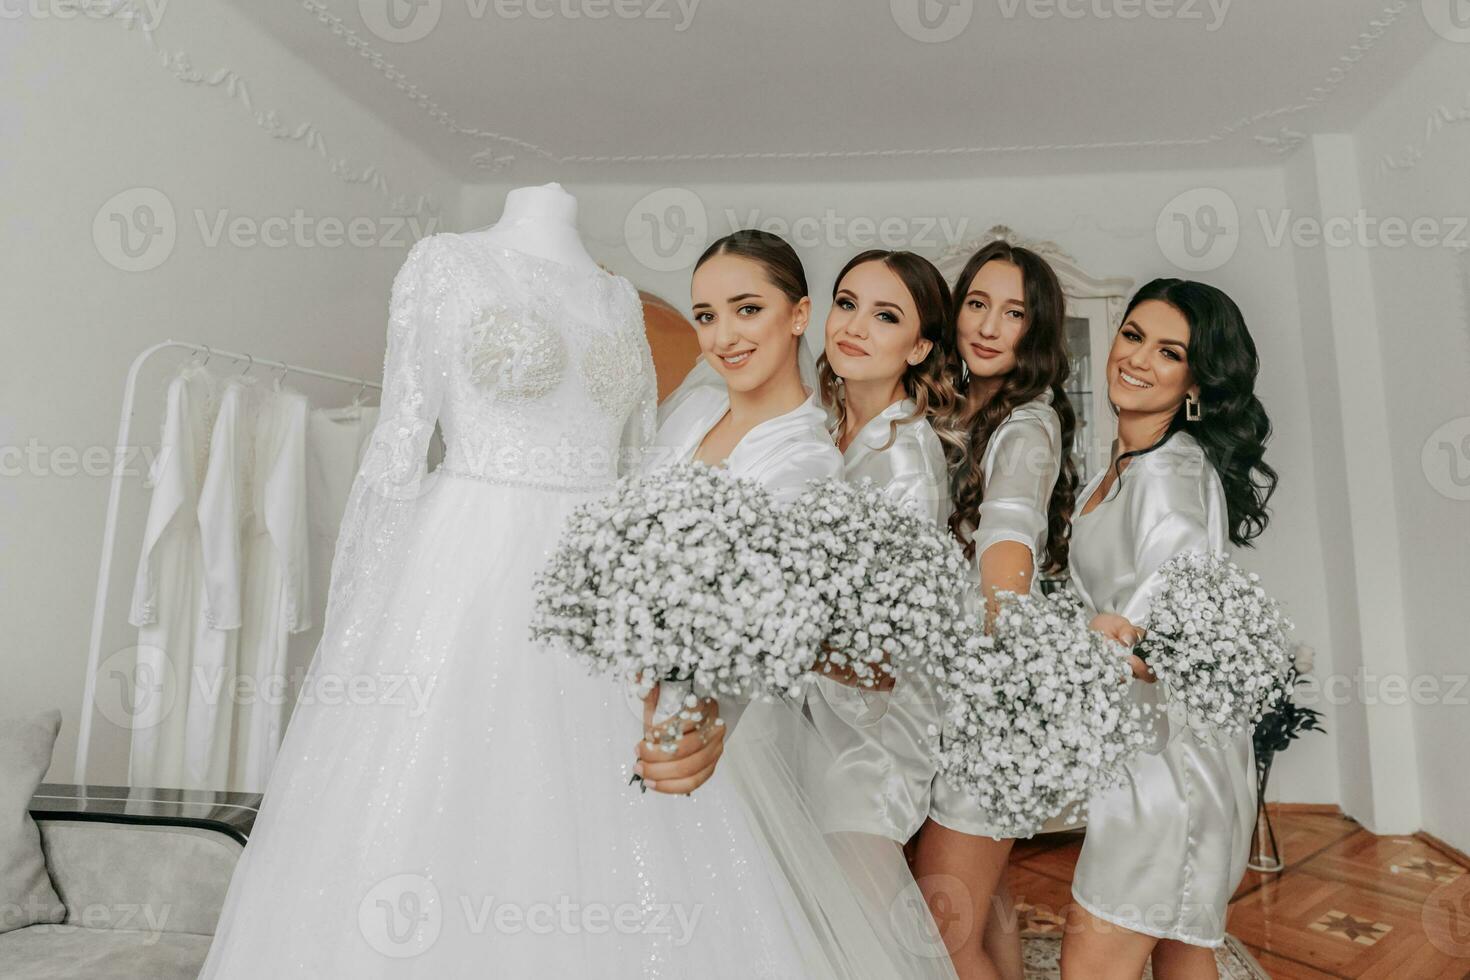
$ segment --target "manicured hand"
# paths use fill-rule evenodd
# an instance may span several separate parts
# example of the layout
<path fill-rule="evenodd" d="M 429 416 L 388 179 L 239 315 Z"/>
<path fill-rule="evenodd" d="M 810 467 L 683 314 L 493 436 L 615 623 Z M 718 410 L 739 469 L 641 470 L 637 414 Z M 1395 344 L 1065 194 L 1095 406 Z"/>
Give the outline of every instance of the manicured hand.
<path fill-rule="evenodd" d="M 719 716 L 719 705 L 715 699 L 705 699 L 701 704 L 698 719 L 686 719 L 679 723 L 680 735 L 670 751 L 666 748 L 669 735 L 666 724 L 654 725 L 654 715 L 659 693 L 656 685 L 644 701 L 644 736 L 637 746 L 638 761 L 634 768 L 635 776 L 641 779 L 644 789 L 674 795 L 688 795 L 711 778 L 723 750 L 726 728 Z"/>

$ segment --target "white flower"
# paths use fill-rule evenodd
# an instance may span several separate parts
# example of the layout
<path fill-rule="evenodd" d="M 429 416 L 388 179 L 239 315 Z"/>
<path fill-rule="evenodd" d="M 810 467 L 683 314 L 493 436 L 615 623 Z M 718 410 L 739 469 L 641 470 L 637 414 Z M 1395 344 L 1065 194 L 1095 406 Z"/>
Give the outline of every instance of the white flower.
<path fill-rule="evenodd" d="M 1096 792 L 1121 780 L 1124 764 L 1148 741 L 1144 715 L 1130 701 L 1127 664 L 1118 645 L 1090 629 L 1080 607 L 1066 595 L 1020 597 L 1003 592 L 991 635 L 983 633 L 978 623 L 957 622 L 955 651 L 938 675 L 948 714 L 937 752 L 940 771 L 952 785 L 972 796 L 1001 833 L 1014 837 L 1030 837 L 1050 818 L 1062 812 L 1074 813 Z"/>
<path fill-rule="evenodd" d="M 1147 637 L 1139 650 L 1158 677 L 1168 700 L 1184 709 L 1190 722 L 1206 740 L 1228 739 L 1250 729 L 1285 692 L 1294 656 L 1285 636 L 1292 626 L 1277 602 L 1258 585 L 1259 578 L 1220 555 L 1192 552 L 1176 556 L 1160 567 L 1162 586 L 1153 598 L 1146 623 Z M 1308 649 L 1305 663 L 1310 670 L 1311 655 Z"/>
<path fill-rule="evenodd" d="M 743 698 L 781 696 L 815 660 L 821 639 L 820 603 L 809 574 L 788 564 L 784 548 L 785 518 L 759 483 L 734 478 L 698 463 L 665 468 L 641 477 L 624 478 L 608 496 L 579 506 L 569 518 L 555 552 L 534 581 L 535 601 L 530 630 L 532 638 L 565 651 L 594 671 L 634 682 L 645 691 L 661 680 L 689 680 L 703 693 Z"/>
<path fill-rule="evenodd" d="M 903 671 L 932 672 L 941 659 L 952 655 L 953 625 L 964 617 L 964 595 L 970 585 L 962 552 L 948 531 L 911 510 L 894 503 L 868 479 L 858 484 L 827 480 L 809 482 L 789 509 L 782 551 L 800 557 L 809 568 L 821 602 L 828 662 L 849 668 L 864 685 L 876 684 L 884 674 Z"/>

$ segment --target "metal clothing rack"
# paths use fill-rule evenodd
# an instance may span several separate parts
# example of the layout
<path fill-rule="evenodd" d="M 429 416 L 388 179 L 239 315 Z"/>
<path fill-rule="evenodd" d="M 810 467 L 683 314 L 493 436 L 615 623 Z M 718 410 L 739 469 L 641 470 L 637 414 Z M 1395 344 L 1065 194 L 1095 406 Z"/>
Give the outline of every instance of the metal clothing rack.
<path fill-rule="evenodd" d="M 281 370 L 283 375 L 298 374 L 356 386 L 362 391 L 368 388 L 381 390 L 381 384 L 376 382 L 191 342 L 168 339 L 144 349 L 133 360 L 126 377 L 109 490 L 88 652 L 88 660 L 74 772 L 74 783 L 86 786 L 86 769 L 89 752 L 96 695 L 96 674 L 99 666 L 105 616 L 117 530 L 117 521 L 125 469 L 120 463 L 127 451 L 132 419 L 135 411 L 137 379 L 141 368 L 156 352 L 171 348 L 205 354 L 205 364 L 213 356 L 247 363 L 246 371 L 256 365 Z"/>

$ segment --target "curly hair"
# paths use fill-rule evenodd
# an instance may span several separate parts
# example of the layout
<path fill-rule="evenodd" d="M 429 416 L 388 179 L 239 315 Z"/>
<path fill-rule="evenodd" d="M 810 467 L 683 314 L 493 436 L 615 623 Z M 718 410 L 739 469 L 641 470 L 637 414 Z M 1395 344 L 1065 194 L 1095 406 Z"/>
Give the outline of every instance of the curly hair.
<path fill-rule="evenodd" d="M 1047 506 L 1047 538 L 1041 571 L 1055 574 L 1064 571 L 1068 565 L 1072 513 L 1079 482 L 1072 451 L 1076 425 L 1075 413 L 1063 386 L 1071 371 L 1065 332 L 1065 297 L 1055 272 L 1042 256 L 1029 249 L 997 239 L 979 249 L 967 262 L 951 290 L 946 366 L 953 386 L 965 394 L 955 404 L 950 416 L 934 427 L 944 444 L 950 470 L 953 511 L 950 520 L 952 530 L 965 545 L 966 557 L 974 558 L 973 532 L 978 526 L 984 487 L 983 461 L 990 438 L 1014 410 L 1050 390 L 1061 428 L 1060 471 Z M 1016 364 L 988 399 L 968 384 L 956 337 L 958 323 L 971 282 L 984 265 L 992 261 L 1008 262 L 1020 268 L 1024 282 L 1025 327 L 1015 347 Z"/>
<path fill-rule="evenodd" d="M 1237 546 L 1247 546 L 1264 531 L 1269 521 L 1269 500 L 1278 485 L 1278 473 L 1264 461 L 1265 447 L 1273 431 L 1270 420 L 1254 389 L 1260 366 L 1256 347 L 1238 305 L 1220 289 L 1200 282 L 1161 277 L 1146 284 L 1133 295 L 1124 314 L 1124 322 L 1139 304 L 1155 300 L 1169 304 L 1185 318 L 1190 328 L 1187 358 L 1189 369 L 1200 390 L 1200 419 L 1189 422 L 1184 404 L 1175 412 L 1164 435 L 1152 446 L 1120 455 L 1114 466 L 1121 467 L 1123 460 L 1154 451 L 1180 430 L 1187 430 L 1196 440 L 1221 479 L 1226 498 L 1230 541 Z"/>
<path fill-rule="evenodd" d="M 842 282 L 851 270 L 867 262 L 880 261 L 902 281 L 913 299 L 918 317 L 921 337 L 931 342 L 931 351 L 916 365 L 909 365 L 901 378 L 905 392 L 917 404 L 914 413 L 890 423 L 889 439 L 883 448 L 887 448 L 896 437 L 898 425 L 922 419 L 950 414 L 959 396 L 945 366 L 948 360 L 946 323 L 950 306 L 949 289 L 938 269 L 926 259 L 911 252 L 874 249 L 857 254 L 843 268 L 834 281 L 832 292 L 834 301 Z M 842 381 L 832 368 L 824 352 L 816 362 L 821 401 L 835 411 L 834 434 L 842 433 L 847 421 L 845 396 Z"/>

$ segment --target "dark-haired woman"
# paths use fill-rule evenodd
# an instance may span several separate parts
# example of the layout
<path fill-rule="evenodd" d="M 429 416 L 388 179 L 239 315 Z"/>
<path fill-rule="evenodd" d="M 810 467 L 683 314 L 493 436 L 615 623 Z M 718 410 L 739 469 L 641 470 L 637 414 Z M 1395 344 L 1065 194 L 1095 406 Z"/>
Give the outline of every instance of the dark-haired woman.
<path fill-rule="evenodd" d="M 820 389 L 843 460 L 843 478 L 851 482 L 870 480 L 890 500 L 945 528 L 950 511 L 945 452 L 928 419 L 934 412 L 947 410 L 955 395 L 944 365 L 950 292 L 940 272 L 927 260 L 911 252 L 869 250 L 852 258 L 836 278 L 818 371 Z M 864 688 L 849 672 L 829 667 L 818 676 L 807 710 L 834 757 L 821 776 L 825 791 L 824 826 L 831 831 L 869 834 L 903 845 L 913 837 L 928 815 L 935 766 L 927 732 L 943 718 L 928 678 L 917 674 L 901 676 L 890 689 Z"/>
<path fill-rule="evenodd" d="M 1142 287 L 1131 301 L 1107 359 L 1107 383 L 1119 426 L 1111 464 L 1084 488 L 1082 510 L 1074 517 L 1071 579 L 1095 619 L 1092 626 L 1131 646 L 1139 640 L 1164 561 L 1185 552 L 1223 552 L 1230 544 L 1245 545 L 1265 528 L 1277 474 L 1262 460 L 1271 425 L 1254 391 L 1259 359 L 1237 304 L 1214 286 L 1161 278 Z M 1064 940 L 1063 976 L 1077 980 L 1138 979 L 1150 957 L 1158 980 L 1217 977 L 1213 950 L 1223 939 L 1228 902 L 1242 875 L 1256 806 L 1252 743 L 1248 732 L 1223 745 L 1199 738 L 1187 724 L 1157 716 L 1155 748 L 1130 763 L 1127 783 L 1092 799 L 1085 839 L 1074 876 L 1072 920 Z M 1156 700 L 1141 662 L 1134 657 L 1136 698 Z"/>
<path fill-rule="evenodd" d="M 1067 521 L 1078 479 L 1070 458 L 1075 419 L 1062 387 L 1069 372 L 1064 327 L 1066 301 L 1055 273 L 1043 258 L 1028 249 L 997 240 L 975 252 L 955 283 L 952 311 L 955 382 L 962 397 L 939 429 L 946 445 L 954 510 L 949 522 L 974 564 L 984 616 L 993 612 L 997 591 L 1029 593 L 1040 570 L 1065 568 L 1067 561 Z M 1013 841 L 1003 838 L 973 798 L 936 778 L 929 815 L 914 848 L 914 873 L 936 913 L 947 908 L 952 926 L 943 936 L 962 980 L 1021 977 L 1020 937 L 1012 922 L 1005 872 Z"/>

